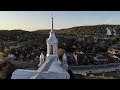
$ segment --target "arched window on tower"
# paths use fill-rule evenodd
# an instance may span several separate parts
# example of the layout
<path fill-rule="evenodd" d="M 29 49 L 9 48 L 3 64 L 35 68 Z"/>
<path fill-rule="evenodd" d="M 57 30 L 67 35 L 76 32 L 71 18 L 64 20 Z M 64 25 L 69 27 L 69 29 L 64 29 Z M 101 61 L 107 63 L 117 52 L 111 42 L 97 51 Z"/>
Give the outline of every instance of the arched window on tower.
<path fill-rule="evenodd" d="M 53 45 L 51 45 L 50 50 L 50 54 L 53 54 Z"/>

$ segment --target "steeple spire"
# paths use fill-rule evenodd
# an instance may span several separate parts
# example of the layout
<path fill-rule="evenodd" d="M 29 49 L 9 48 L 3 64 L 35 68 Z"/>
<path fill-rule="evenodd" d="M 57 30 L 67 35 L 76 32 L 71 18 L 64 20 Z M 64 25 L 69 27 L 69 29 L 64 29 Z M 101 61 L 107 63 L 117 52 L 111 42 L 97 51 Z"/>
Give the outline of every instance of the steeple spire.
<path fill-rule="evenodd" d="M 51 32 L 55 31 L 53 29 L 53 13 L 52 16 L 52 27 Z"/>

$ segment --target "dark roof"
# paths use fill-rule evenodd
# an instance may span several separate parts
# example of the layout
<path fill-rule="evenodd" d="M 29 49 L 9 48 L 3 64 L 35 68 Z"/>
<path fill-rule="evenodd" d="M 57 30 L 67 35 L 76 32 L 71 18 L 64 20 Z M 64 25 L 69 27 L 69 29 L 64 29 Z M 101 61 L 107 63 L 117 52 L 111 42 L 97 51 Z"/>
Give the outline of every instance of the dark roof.
<path fill-rule="evenodd" d="M 79 57 L 79 55 L 82 56 L 94 56 L 94 53 L 84 53 L 82 54 L 77 54 Z"/>
<path fill-rule="evenodd" d="M 94 54 L 89 53 L 87 54 L 78 54 L 77 56 L 78 60 L 82 60 L 86 58 L 90 60 L 93 58 Z"/>
<path fill-rule="evenodd" d="M 96 57 L 99 59 L 107 59 L 107 57 L 101 56 Z"/>

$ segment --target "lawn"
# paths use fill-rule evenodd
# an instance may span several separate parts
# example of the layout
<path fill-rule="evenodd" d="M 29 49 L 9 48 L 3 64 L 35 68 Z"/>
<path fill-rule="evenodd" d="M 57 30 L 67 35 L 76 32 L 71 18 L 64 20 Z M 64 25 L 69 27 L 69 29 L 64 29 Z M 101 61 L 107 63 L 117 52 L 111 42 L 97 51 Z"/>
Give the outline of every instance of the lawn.
<path fill-rule="evenodd" d="M 120 79 L 120 71 L 113 71 L 111 72 L 98 73 L 90 73 L 86 75 L 88 76 L 84 76 L 80 74 L 74 74 L 74 79 Z"/>
<path fill-rule="evenodd" d="M 120 79 L 120 71 L 111 71 L 113 72 L 108 72 L 100 73 L 90 74 L 89 77 L 91 79 Z"/>

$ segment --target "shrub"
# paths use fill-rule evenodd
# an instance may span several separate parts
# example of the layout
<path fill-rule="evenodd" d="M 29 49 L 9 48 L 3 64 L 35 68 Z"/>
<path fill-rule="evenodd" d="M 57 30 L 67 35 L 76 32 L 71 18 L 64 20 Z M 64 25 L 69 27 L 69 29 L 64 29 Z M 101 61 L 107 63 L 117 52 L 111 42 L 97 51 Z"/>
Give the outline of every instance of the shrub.
<path fill-rule="evenodd" d="M 0 79 L 5 79 L 5 73 L 4 75 L 1 71 L 0 73 Z"/>
<path fill-rule="evenodd" d="M 75 77 L 74 79 L 86 79 L 85 78 L 83 75 L 79 74 L 74 74 L 74 78 Z"/>
<path fill-rule="evenodd" d="M 62 58 L 65 52 L 65 50 L 61 48 L 59 48 L 58 51 L 58 55 L 60 60 L 62 60 Z"/>
<path fill-rule="evenodd" d="M 9 61 L 5 61 L 1 63 L 0 62 L 1 73 L 0 77 L 6 79 L 10 79 L 12 74 L 14 71 L 16 69 L 14 64 L 11 64 L 13 63 Z"/>
<path fill-rule="evenodd" d="M 74 75 L 71 69 L 69 68 L 68 67 L 68 72 L 70 76 L 70 79 L 74 79 Z"/>

